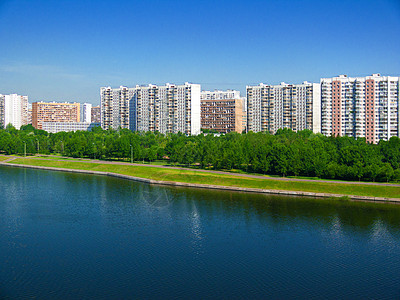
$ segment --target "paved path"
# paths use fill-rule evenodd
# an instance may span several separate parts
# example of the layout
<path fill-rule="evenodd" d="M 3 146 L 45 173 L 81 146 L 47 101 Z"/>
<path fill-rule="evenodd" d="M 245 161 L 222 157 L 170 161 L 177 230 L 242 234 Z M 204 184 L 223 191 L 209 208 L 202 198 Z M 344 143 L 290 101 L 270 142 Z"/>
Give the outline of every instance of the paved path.
<path fill-rule="evenodd" d="M 386 183 L 369 182 L 349 181 L 327 180 L 303 179 L 280 177 L 272 177 L 260 175 L 243 174 L 239 173 L 228 172 L 209 170 L 198 169 L 179 167 L 160 165 L 154 165 L 135 163 L 133 164 L 125 162 L 99 160 L 75 159 L 68 157 L 62 157 L 63 159 L 54 159 L 54 161 L 73 161 L 89 163 L 113 164 L 116 165 L 130 165 L 148 167 L 166 168 L 169 169 L 185 170 L 208 173 L 231 175 L 242 177 L 264 179 L 270 180 L 289 181 L 314 182 L 329 183 L 346 184 L 365 185 L 388 186 L 400 187 L 400 184 Z M 27 159 L 31 159 L 50 160 L 39 156 L 34 157 L 26 157 Z M 9 162 L 16 158 L 15 156 L 2 162 Z M 25 158 L 23 157 L 17 157 L 19 158 Z"/>

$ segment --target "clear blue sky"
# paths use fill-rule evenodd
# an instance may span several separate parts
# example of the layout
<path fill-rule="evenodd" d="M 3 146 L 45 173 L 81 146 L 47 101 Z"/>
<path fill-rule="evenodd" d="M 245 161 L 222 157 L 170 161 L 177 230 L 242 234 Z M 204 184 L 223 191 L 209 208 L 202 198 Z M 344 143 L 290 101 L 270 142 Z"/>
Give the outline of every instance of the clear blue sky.
<path fill-rule="evenodd" d="M 180 83 L 187 81 L 202 84 L 202 89 L 239 89 L 243 94 L 246 85 L 261 83 L 277 84 L 283 81 L 290 83 L 299 83 L 303 81 L 319 82 L 319 78 L 347 74 L 351 76 L 363 76 L 378 72 L 387 75 L 400 75 L 400 0 L 328 1 L 234 1 L 200 0 L 194 1 L 66 1 L 62 0 L 52 1 L 4 1 L 0 0 L 0 94 L 16 93 L 28 95 L 30 101 L 70 101 L 100 103 L 99 88 L 103 86 L 117 87 L 121 85 Z"/>

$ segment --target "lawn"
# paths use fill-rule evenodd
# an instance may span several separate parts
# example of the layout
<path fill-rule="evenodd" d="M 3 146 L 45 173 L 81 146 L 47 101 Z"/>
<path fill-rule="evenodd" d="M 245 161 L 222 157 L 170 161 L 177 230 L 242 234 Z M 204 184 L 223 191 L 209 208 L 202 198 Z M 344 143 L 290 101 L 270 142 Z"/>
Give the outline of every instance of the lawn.
<path fill-rule="evenodd" d="M 0 155 L 0 161 L 3 161 L 8 159 L 12 157 L 10 156 L 6 156 Z"/>
<path fill-rule="evenodd" d="M 284 181 L 259 178 L 249 178 L 227 174 L 216 174 L 205 172 L 201 172 L 194 170 L 182 170 L 132 165 L 118 165 L 98 163 L 79 162 L 67 160 L 65 161 L 45 160 L 26 158 L 18 158 L 9 163 L 62 168 L 109 172 L 156 180 L 203 184 L 243 187 L 250 188 L 284 190 L 325 193 L 379 197 L 400 198 L 400 187 L 379 185 L 364 185 L 333 183 L 322 181 L 305 182 L 299 181 Z"/>
<path fill-rule="evenodd" d="M 59 155 L 48 155 L 38 154 L 34 157 L 42 159 L 55 160 L 63 160 L 80 161 L 89 160 L 91 159 L 83 158 L 78 158 L 66 157 Z"/>

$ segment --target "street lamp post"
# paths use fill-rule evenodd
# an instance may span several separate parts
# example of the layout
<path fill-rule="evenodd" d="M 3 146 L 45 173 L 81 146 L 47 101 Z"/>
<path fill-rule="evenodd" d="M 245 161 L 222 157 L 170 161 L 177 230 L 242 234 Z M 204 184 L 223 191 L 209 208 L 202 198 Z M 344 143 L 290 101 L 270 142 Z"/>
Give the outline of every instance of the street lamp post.
<path fill-rule="evenodd" d="M 40 151 L 40 148 L 38 139 L 36 139 L 37 143 L 37 153 L 41 152 Z"/>
<path fill-rule="evenodd" d="M 26 157 L 26 143 L 24 140 L 24 157 Z"/>
<path fill-rule="evenodd" d="M 130 143 L 131 155 L 131 163 L 133 163 L 133 148 L 131 144 Z"/>

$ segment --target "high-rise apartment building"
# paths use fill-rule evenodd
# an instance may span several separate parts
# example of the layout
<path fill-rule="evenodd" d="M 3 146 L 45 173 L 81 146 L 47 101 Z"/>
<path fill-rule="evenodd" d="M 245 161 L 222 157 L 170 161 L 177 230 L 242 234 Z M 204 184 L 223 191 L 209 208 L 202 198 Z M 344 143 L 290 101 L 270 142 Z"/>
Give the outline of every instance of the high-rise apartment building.
<path fill-rule="evenodd" d="M 322 133 L 326 135 L 361 137 L 365 137 L 368 142 L 375 143 L 382 139 L 387 141 L 392 136 L 396 136 L 400 137 L 400 112 L 399 108 L 400 104 L 399 77 L 383 76 L 379 74 L 372 74 L 374 75 L 363 77 L 348 77 L 344 74 L 337 77 L 321 79 L 321 111 Z"/>
<path fill-rule="evenodd" d="M 5 128 L 4 119 L 5 114 L 4 109 L 4 105 L 5 95 L 0 94 L 0 129 L 1 129 Z"/>
<path fill-rule="evenodd" d="M 27 118 L 27 124 L 32 124 L 32 108 L 30 108 L 28 109 Z"/>
<path fill-rule="evenodd" d="M 162 133 L 176 133 L 181 132 L 187 134 L 196 134 L 200 133 L 200 85 L 196 84 L 185 83 L 184 85 L 167 84 L 164 86 L 151 85 L 145 86 L 137 86 L 134 88 L 121 87 L 117 89 L 113 89 L 109 87 L 102 87 L 100 91 L 101 95 L 101 123 L 103 130 L 111 127 L 115 129 L 120 128 L 128 128 L 134 131 L 158 131 Z"/>
<path fill-rule="evenodd" d="M 187 135 L 195 135 L 200 133 L 200 127 L 201 123 L 200 116 L 200 96 L 201 86 L 197 84 L 186 83 L 182 85 L 168 84 L 164 86 L 149 85 L 147 86 L 137 86 L 130 112 L 131 118 L 131 130 L 138 131 L 158 131 L 162 133 L 176 133 L 181 132 Z"/>
<path fill-rule="evenodd" d="M 82 106 L 82 118 L 83 122 L 87 123 L 91 123 L 91 116 L 92 104 L 86 103 L 85 102 Z"/>
<path fill-rule="evenodd" d="M 100 106 L 96 106 L 91 108 L 91 122 L 96 123 L 101 123 L 101 111 Z"/>
<path fill-rule="evenodd" d="M 114 128 L 112 129 L 125 128 L 130 128 L 129 118 L 129 114 L 130 102 L 132 99 L 136 90 L 135 88 L 129 88 L 122 86 L 119 88 L 114 89 L 110 87 L 101 87 L 100 91 L 101 97 L 101 125 L 103 129 Z"/>
<path fill-rule="evenodd" d="M 42 122 L 80 122 L 80 103 L 73 103 L 41 102 L 33 102 L 32 105 L 32 125 L 37 129 L 42 129 Z"/>
<path fill-rule="evenodd" d="M 23 125 L 28 125 L 28 97 L 15 94 L 11 94 L 9 95 L 0 95 L 0 123 L 2 127 L 6 127 L 8 124 L 12 124 L 15 128 L 19 129 Z"/>
<path fill-rule="evenodd" d="M 234 131 L 240 133 L 245 129 L 244 103 L 244 99 L 240 97 L 240 92 L 230 90 L 226 91 L 201 91 L 201 128 L 204 129 L 215 130 L 221 133 L 226 133 Z"/>
<path fill-rule="evenodd" d="M 279 85 L 266 85 L 262 83 L 257 86 L 247 86 L 247 131 L 251 131 L 255 132 L 266 131 L 274 134 L 279 128 L 289 128 L 295 131 L 307 129 L 317 132 L 321 132 L 320 113 L 320 84 L 305 82 L 302 84 L 290 84 L 282 83 Z"/>

